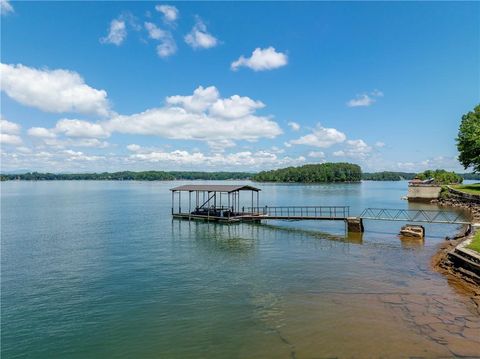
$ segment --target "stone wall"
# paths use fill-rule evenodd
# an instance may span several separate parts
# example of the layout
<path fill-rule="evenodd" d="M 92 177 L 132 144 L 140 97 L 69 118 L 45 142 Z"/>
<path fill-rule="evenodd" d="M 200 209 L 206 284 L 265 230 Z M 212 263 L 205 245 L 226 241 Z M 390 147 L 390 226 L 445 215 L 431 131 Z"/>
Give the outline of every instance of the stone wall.
<path fill-rule="evenodd" d="M 471 211 L 472 218 L 473 222 L 480 223 L 480 196 L 468 194 L 448 187 L 448 191 L 447 195 L 440 199 L 432 201 L 432 202 L 442 206 L 447 206 L 467 209 Z"/>

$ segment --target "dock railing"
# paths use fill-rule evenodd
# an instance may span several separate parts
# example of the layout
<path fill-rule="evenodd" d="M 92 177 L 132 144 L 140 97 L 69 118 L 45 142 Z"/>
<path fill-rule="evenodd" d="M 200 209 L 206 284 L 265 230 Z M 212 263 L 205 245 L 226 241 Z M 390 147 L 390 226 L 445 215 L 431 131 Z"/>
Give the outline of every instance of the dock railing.
<path fill-rule="evenodd" d="M 314 218 L 323 218 L 344 219 L 350 216 L 350 206 L 272 206 L 274 207 L 267 206 L 259 207 L 244 207 L 242 211 L 246 214 L 260 215 L 276 217 L 293 218 L 309 217 Z"/>

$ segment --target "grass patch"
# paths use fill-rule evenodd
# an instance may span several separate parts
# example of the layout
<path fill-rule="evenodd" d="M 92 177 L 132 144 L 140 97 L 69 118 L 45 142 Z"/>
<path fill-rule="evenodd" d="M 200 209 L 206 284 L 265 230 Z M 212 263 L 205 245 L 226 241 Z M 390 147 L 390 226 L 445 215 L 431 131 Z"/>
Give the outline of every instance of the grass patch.
<path fill-rule="evenodd" d="M 477 231 L 472 241 L 472 242 L 466 247 L 473 250 L 479 253 L 480 253 L 480 231 Z"/>
<path fill-rule="evenodd" d="M 480 183 L 475 183 L 477 184 L 459 185 L 453 185 L 451 186 L 452 188 L 469 194 L 480 195 Z"/>

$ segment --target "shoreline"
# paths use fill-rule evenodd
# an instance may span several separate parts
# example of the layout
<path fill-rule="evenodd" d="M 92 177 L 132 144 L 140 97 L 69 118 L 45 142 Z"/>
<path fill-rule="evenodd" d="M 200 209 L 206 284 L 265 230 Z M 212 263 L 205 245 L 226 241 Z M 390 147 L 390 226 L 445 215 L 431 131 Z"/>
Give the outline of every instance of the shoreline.
<path fill-rule="evenodd" d="M 455 250 L 455 248 L 463 242 L 471 237 L 472 231 L 466 234 L 463 228 L 461 233 L 451 239 L 446 238 L 446 242 L 442 243 L 438 246 L 437 251 L 431 258 L 430 263 L 432 270 L 445 276 L 448 282 L 453 286 L 456 291 L 468 296 L 476 307 L 478 313 L 480 314 L 480 285 L 475 280 L 459 271 L 453 264 L 449 258 L 449 253 Z"/>

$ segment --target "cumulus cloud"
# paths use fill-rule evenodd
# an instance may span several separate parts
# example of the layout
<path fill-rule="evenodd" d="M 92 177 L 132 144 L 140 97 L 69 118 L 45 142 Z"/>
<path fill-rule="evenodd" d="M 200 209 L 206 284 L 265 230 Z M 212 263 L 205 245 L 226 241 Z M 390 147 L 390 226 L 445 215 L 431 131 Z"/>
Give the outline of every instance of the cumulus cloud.
<path fill-rule="evenodd" d="M 126 21 L 122 19 L 113 19 L 110 24 L 109 29 L 107 36 L 101 38 L 99 42 L 106 44 L 112 44 L 117 46 L 121 45 L 127 36 Z"/>
<path fill-rule="evenodd" d="M 0 132 L 3 133 L 13 135 L 18 135 L 20 132 L 21 127 L 17 123 L 11 122 L 7 120 L 2 117 L 0 117 Z"/>
<path fill-rule="evenodd" d="M 205 88 L 200 86 L 194 90 L 193 95 L 184 96 L 178 95 L 167 97 L 166 100 L 167 104 L 172 105 L 177 105 L 181 107 L 190 112 L 199 113 L 204 111 L 212 105 L 219 97 L 219 93 L 215 86 L 210 86 Z"/>
<path fill-rule="evenodd" d="M 297 131 L 300 130 L 300 125 L 296 122 L 292 122 L 294 121 L 290 122 L 289 121 L 288 125 L 293 131 Z"/>
<path fill-rule="evenodd" d="M 213 104 L 210 109 L 210 114 L 214 116 L 233 119 L 237 118 L 241 118 L 252 114 L 258 109 L 265 107 L 265 105 L 260 101 L 255 101 L 247 97 L 241 97 L 237 95 L 234 95 L 227 99 L 217 99 Z"/>
<path fill-rule="evenodd" d="M 4 145 L 2 144 L 17 146 L 21 146 L 23 143 L 22 138 L 21 140 L 20 136 L 8 134 L 6 133 L 0 133 L 0 144 Z"/>
<path fill-rule="evenodd" d="M 72 119 L 62 119 L 57 122 L 55 127 L 50 129 L 39 127 L 32 127 L 27 132 L 29 136 L 47 139 L 48 138 L 55 138 L 61 134 L 68 137 L 85 138 L 106 138 L 110 136 L 110 133 L 99 123 L 94 123 L 82 120 Z"/>
<path fill-rule="evenodd" d="M 275 69 L 284 66 L 288 64 L 288 58 L 286 54 L 276 51 L 274 47 L 269 47 L 264 49 L 258 48 L 255 49 L 250 57 L 246 58 L 242 55 L 239 59 L 231 63 L 231 69 L 234 71 L 238 70 L 241 66 L 247 67 L 255 71 L 262 71 Z"/>
<path fill-rule="evenodd" d="M 334 128 L 324 128 L 321 124 L 317 124 L 316 128 L 311 133 L 301 137 L 295 140 L 291 140 L 288 144 L 295 145 L 305 145 L 322 148 L 327 148 L 333 145 L 344 142 L 346 139 L 346 135 L 342 132 Z"/>
<path fill-rule="evenodd" d="M 23 142 L 20 136 L 18 136 L 20 132 L 21 126 L 13 122 L 7 120 L 0 116 L 0 144 L 4 145 L 21 146 Z"/>
<path fill-rule="evenodd" d="M 171 139 L 202 140 L 206 141 L 217 140 L 256 140 L 260 138 L 273 138 L 282 133 L 277 123 L 268 117 L 255 115 L 255 110 L 265 106 L 260 101 L 256 101 L 249 98 L 235 95 L 227 99 L 220 98 L 218 90 L 213 86 L 205 88 L 199 86 L 191 96 L 171 96 L 166 99 L 167 106 L 158 108 L 149 109 L 141 113 L 125 116 L 117 116 L 104 123 L 105 130 L 112 132 L 151 135 L 155 135 Z"/>
<path fill-rule="evenodd" d="M 130 144 L 126 146 L 129 151 L 136 152 L 140 150 L 141 148 L 142 147 L 136 144 Z"/>
<path fill-rule="evenodd" d="M 41 127 L 33 127 L 29 129 L 28 129 L 27 133 L 29 136 L 41 138 L 55 138 L 56 136 L 55 132 L 53 130 Z"/>
<path fill-rule="evenodd" d="M 366 94 L 366 93 L 358 95 L 354 98 L 348 101 L 347 104 L 348 107 L 367 107 L 371 105 L 375 102 L 376 102 L 376 98 L 381 97 L 383 97 L 383 92 L 380 91 L 376 89 L 369 94 Z"/>
<path fill-rule="evenodd" d="M 54 138 L 59 135 L 81 138 L 107 138 L 114 132 L 134 134 L 155 135 L 171 139 L 214 141 L 241 140 L 254 141 L 260 138 L 273 138 L 283 133 L 277 123 L 267 116 L 258 116 L 255 111 L 265 106 L 261 101 L 257 101 L 250 98 L 234 95 L 229 98 L 221 98 L 218 91 L 213 85 L 206 88 L 198 87 L 192 95 L 182 96 L 171 96 L 166 98 L 166 106 L 149 109 L 143 112 L 131 115 L 114 115 L 110 119 L 96 123 L 75 119 L 62 119 L 57 122 L 54 128 L 48 129 L 39 127 L 35 127 L 28 130 L 30 136 L 42 138 Z"/>
<path fill-rule="evenodd" d="M 174 6 L 168 5 L 156 5 L 155 8 L 157 11 L 163 14 L 163 18 L 165 22 L 172 23 L 176 21 L 178 17 L 179 13 L 178 9 Z"/>
<path fill-rule="evenodd" d="M 207 28 L 203 21 L 197 16 L 196 22 L 194 26 L 190 32 L 184 38 L 185 42 L 190 46 L 195 49 L 206 49 L 214 47 L 218 44 L 218 40 L 212 35 L 207 31 Z"/>
<path fill-rule="evenodd" d="M 382 148 L 385 146 L 385 143 L 380 141 L 378 141 L 375 143 L 375 147 Z"/>
<path fill-rule="evenodd" d="M 9 0 L 0 0 L 0 14 L 2 15 L 6 15 L 14 12 L 14 9 Z"/>
<path fill-rule="evenodd" d="M 305 162 L 305 158 L 302 156 L 294 158 L 290 157 L 279 157 L 274 153 L 262 150 L 256 151 L 245 151 L 225 154 L 215 153 L 211 155 L 207 155 L 199 151 L 193 152 L 182 150 L 167 151 L 159 150 L 147 150 L 138 145 L 132 148 L 128 148 L 134 153 L 129 158 L 136 161 L 142 161 L 155 163 L 172 164 L 180 166 L 186 165 L 195 166 L 220 167 L 227 167 L 231 168 L 240 167 L 254 168 L 265 167 L 273 167 L 289 165 L 296 165 Z"/>
<path fill-rule="evenodd" d="M 361 139 L 355 140 L 348 140 L 346 143 L 346 147 L 344 150 L 340 150 L 333 153 L 334 156 L 341 157 L 345 157 L 363 159 L 367 157 L 370 153 L 372 151 L 372 147 L 368 145 Z"/>
<path fill-rule="evenodd" d="M 176 53 L 177 47 L 172 35 L 169 31 L 166 31 L 159 28 L 154 24 L 150 22 L 145 22 L 144 26 L 147 30 L 149 34 L 149 37 L 160 42 L 156 47 L 158 56 L 162 58 L 168 57 Z"/>
<path fill-rule="evenodd" d="M 3 64 L 0 64 L 1 88 L 9 97 L 24 105 L 34 107 L 43 111 L 56 113 L 71 112 L 94 114 L 105 116 L 110 113 L 108 99 L 106 90 L 98 90 L 87 85 L 79 74 L 75 72 L 61 69 L 53 70 L 31 68 L 20 64 L 14 65 Z"/>
<path fill-rule="evenodd" d="M 87 121 L 74 119 L 63 119 L 58 121 L 56 125 L 54 130 L 58 133 L 62 133 L 69 137 L 97 138 L 105 138 L 110 136 L 110 133 L 101 125 L 97 123 L 92 123 Z"/>

